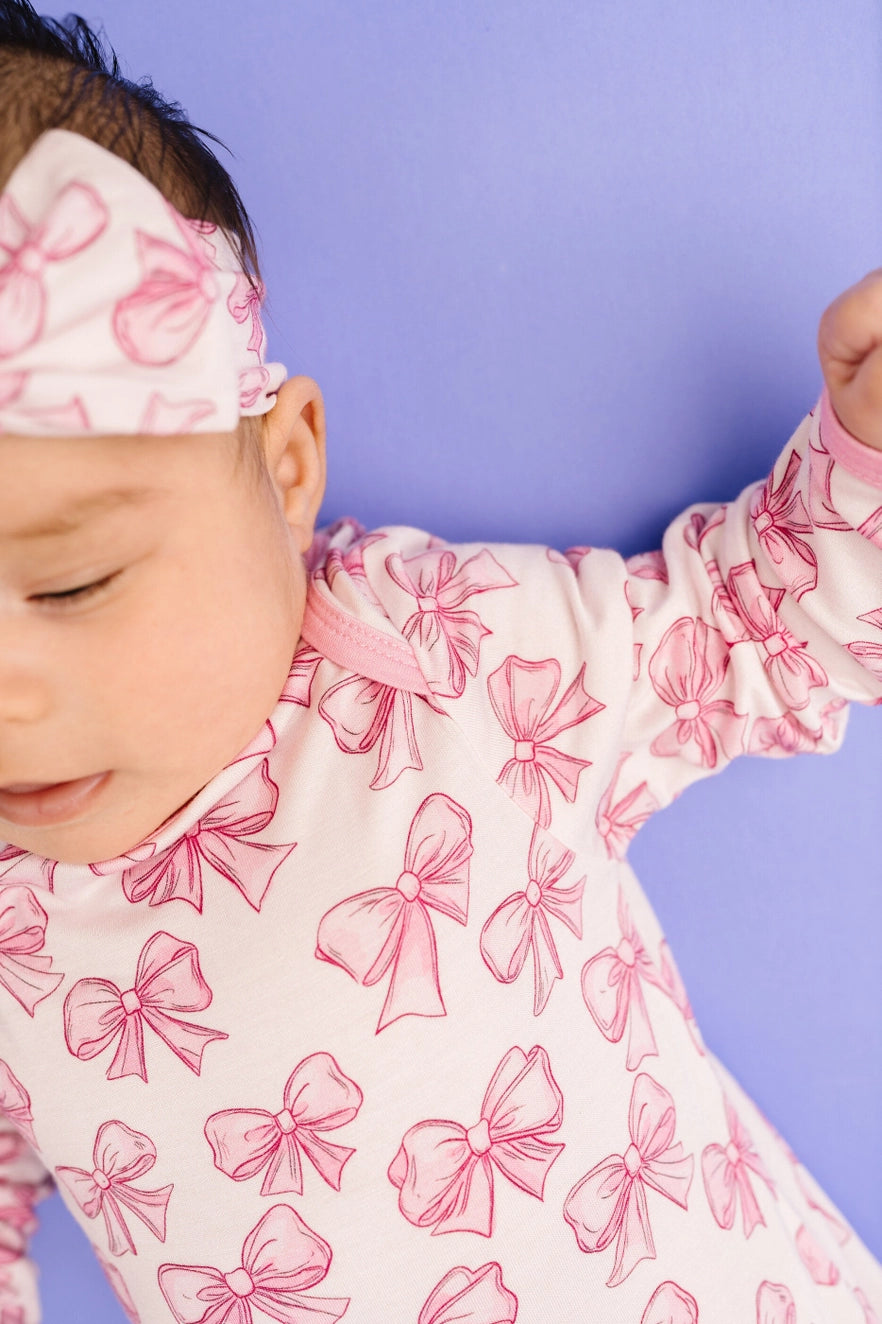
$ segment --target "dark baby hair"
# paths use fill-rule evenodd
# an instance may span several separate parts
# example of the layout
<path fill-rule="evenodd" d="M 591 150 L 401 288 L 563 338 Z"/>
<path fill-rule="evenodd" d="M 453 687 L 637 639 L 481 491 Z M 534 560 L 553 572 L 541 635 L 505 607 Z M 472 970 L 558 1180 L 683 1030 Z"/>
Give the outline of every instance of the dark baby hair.
<path fill-rule="evenodd" d="M 179 103 L 167 101 L 146 77 L 135 83 L 122 76 L 116 52 L 81 17 L 71 13 L 62 21 L 39 15 L 27 0 L 0 0 L 0 188 L 4 187 L 17 164 L 43 132 L 57 127 L 77 132 L 124 159 L 150 181 L 184 216 L 214 223 L 227 232 L 253 285 L 261 278 L 254 230 L 235 184 L 202 137 L 224 146 L 212 133 L 191 124 Z"/>
<path fill-rule="evenodd" d="M 59 127 L 87 137 L 132 165 L 185 217 L 215 223 L 227 233 L 254 288 L 261 279 L 253 226 L 235 184 L 202 137 L 224 146 L 216 136 L 191 124 L 179 103 L 167 101 L 146 77 L 135 83 L 122 76 L 116 52 L 79 15 L 71 14 L 61 21 L 37 14 L 28 0 L 0 0 L 0 190 L 41 133 Z M 239 420 L 236 454 L 238 463 L 245 463 L 253 478 L 266 479 L 259 441 L 263 420 L 249 417 Z"/>

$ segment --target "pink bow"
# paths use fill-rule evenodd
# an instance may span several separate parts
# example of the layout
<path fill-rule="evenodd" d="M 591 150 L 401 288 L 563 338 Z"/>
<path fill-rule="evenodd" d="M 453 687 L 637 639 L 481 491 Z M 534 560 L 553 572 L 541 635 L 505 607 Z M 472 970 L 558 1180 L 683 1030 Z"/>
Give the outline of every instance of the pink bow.
<path fill-rule="evenodd" d="M 201 913 L 203 897 L 202 860 L 237 888 L 257 912 L 275 875 L 297 843 L 276 845 L 247 839 L 265 830 L 275 816 L 279 795 L 278 788 L 270 776 L 268 759 L 260 765 L 157 859 L 137 863 L 122 873 L 122 886 L 128 900 L 135 903 L 149 898 L 149 905 L 156 906 L 175 899 L 185 900 Z"/>
<path fill-rule="evenodd" d="M 299 1062 L 285 1085 L 282 1111 L 274 1115 L 264 1110 L 229 1109 L 211 1115 L 203 1128 L 214 1155 L 215 1166 L 235 1180 L 247 1180 L 266 1167 L 260 1195 L 272 1195 L 292 1192 L 302 1195 L 303 1183 L 301 1149 L 328 1185 L 339 1191 L 343 1166 L 356 1150 L 328 1142 L 322 1133 L 342 1127 L 355 1118 L 362 1103 L 362 1094 L 356 1083 L 344 1075 L 332 1055 L 320 1051 Z"/>
<path fill-rule="evenodd" d="M 804 1223 L 797 1230 L 795 1241 L 800 1258 L 816 1283 L 823 1285 L 834 1285 L 839 1281 L 840 1273 L 837 1266 Z"/>
<path fill-rule="evenodd" d="M 379 743 L 377 767 L 370 785 L 372 789 L 383 789 L 395 782 L 405 769 L 423 770 L 413 720 L 412 696 L 409 692 L 362 676 L 355 675 L 330 687 L 325 693 L 319 705 L 319 713 L 330 725 L 339 748 L 347 753 L 365 754 Z"/>
<path fill-rule="evenodd" d="M 225 1274 L 211 1267 L 163 1264 L 158 1271 L 159 1286 L 178 1324 L 252 1324 L 256 1310 L 281 1324 L 335 1324 L 348 1309 L 349 1299 L 315 1297 L 306 1294 L 326 1277 L 332 1260 L 331 1247 L 309 1228 L 289 1205 L 279 1204 L 270 1209 L 248 1235 L 242 1250 L 242 1266 Z"/>
<path fill-rule="evenodd" d="M 309 707 L 311 702 L 311 690 L 317 671 L 324 659 L 323 655 L 308 645 L 301 643 L 295 654 L 284 689 L 278 701 L 294 703 L 299 706 Z"/>
<path fill-rule="evenodd" d="M 261 310 L 265 297 L 265 288 L 261 281 L 254 285 L 245 273 L 241 272 L 236 277 L 236 282 L 228 300 L 228 307 L 236 322 L 243 325 L 250 319 L 252 324 L 251 333 L 247 348 L 249 352 L 254 352 L 262 362 L 266 340 L 266 336 L 261 314 Z"/>
<path fill-rule="evenodd" d="M 408 1129 L 388 1170 L 389 1179 L 399 1190 L 399 1209 L 416 1227 L 432 1227 L 432 1234 L 470 1230 L 484 1236 L 491 1236 L 494 1204 L 494 1166 L 517 1187 L 542 1200 L 547 1173 L 565 1146 L 545 1140 L 546 1135 L 560 1128 L 564 1103 L 544 1049 L 536 1046 L 527 1054 L 514 1046 L 500 1062 L 484 1096 L 479 1121 L 469 1129 L 451 1121 L 424 1121 Z"/>
<path fill-rule="evenodd" d="M 758 1288 L 756 1302 L 756 1324 L 797 1324 L 795 1302 L 789 1288 L 766 1280 Z"/>
<path fill-rule="evenodd" d="M 516 582 L 486 548 L 457 568 L 454 551 L 435 549 L 404 560 L 398 552 L 386 559 L 386 571 L 399 588 L 416 598 L 417 609 L 403 625 L 403 634 L 413 645 L 427 654 L 426 674 L 433 693 L 456 698 L 464 692 L 467 674 L 477 675 L 481 639 L 490 633 L 473 610 L 462 610 L 462 605 L 473 595 L 495 589 L 514 586 Z"/>
<path fill-rule="evenodd" d="M 153 1190 L 144 1190 L 131 1185 L 155 1165 L 156 1149 L 149 1137 L 133 1130 L 120 1121 L 113 1120 L 102 1125 L 97 1134 L 93 1151 L 93 1171 L 58 1165 L 55 1171 L 87 1217 L 93 1219 L 103 1213 L 111 1254 L 119 1256 L 129 1251 L 137 1254 L 121 1205 L 127 1206 L 161 1241 L 165 1241 L 167 1206 L 174 1184 Z"/>
<path fill-rule="evenodd" d="M 392 968 L 390 983 L 377 1026 L 378 1032 L 403 1015 L 444 1016 L 446 1012 L 439 985 L 436 944 L 429 907 L 461 923 L 467 922 L 470 859 L 472 855 L 471 820 L 466 810 L 442 793 L 434 793 L 422 802 L 411 823 L 404 858 L 404 869 L 394 886 L 359 893 L 336 905 L 322 917 L 318 928 L 316 956 L 341 967 L 362 985 L 373 986 Z"/>
<path fill-rule="evenodd" d="M 649 1019 L 641 981 L 645 981 L 663 989 L 663 982 L 649 957 L 630 916 L 621 887 L 618 896 L 618 917 L 622 938 L 617 947 L 606 947 L 590 959 L 583 967 L 581 978 L 583 1000 L 601 1032 L 610 1042 L 619 1042 L 628 1026 L 627 1070 L 635 1070 L 644 1056 L 657 1054 L 657 1046 Z"/>
<path fill-rule="evenodd" d="M 800 454 L 793 450 L 778 488 L 774 487 L 774 474 L 770 476 L 762 488 L 756 489 L 750 501 L 750 511 L 755 533 L 764 552 L 775 567 L 782 582 L 797 599 L 817 586 L 817 560 L 811 545 L 798 535 L 811 533 L 813 527 L 798 487 L 799 473 L 802 462 Z"/>
<path fill-rule="evenodd" d="M 23 883 L 36 883 L 35 873 L 41 875 L 40 881 L 50 893 L 54 887 L 54 874 L 57 866 L 57 862 L 44 859 L 10 844 L 0 845 L 0 880 L 4 886 L 16 881 L 19 874 Z"/>
<path fill-rule="evenodd" d="M 655 691 L 664 702 L 674 709 L 676 721 L 653 740 L 650 747 L 653 754 L 669 757 L 679 756 L 695 764 L 709 768 L 717 767 L 718 746 L 729 760 L 742 752 L 746 715 L 737 714 L 732 701 L 712 699 L 725 682 L 730 660 L 730 649 L 722 633 L 699 618 L 680 617 L 665 633 L 649 662 L 649 674 Z"/>
<path fill-rule="evenodd" d="M 570 1190 L 564 1205 L 564 1216 L 574 1229 L 579 1248 L 588 1252 L 602 1251 L 617 1237 L 615 1260 L 607 1285 L 616 1286 L 628 1276 L 639 1261 L 656 1255 L 647 1209 L 646 1187 L 652 1188 L 685 1209 L 693 1172 L 693 1156 L 683 1156 L 681 1142 L 672 1143 L 676 1121 L 674 1103 L 669 1093 L 649 1076 L 641 1073 L 634 1082 L 629 1111 L 629 1131 L 631 1142 L 623 1155 L 613 1154 L 597 1165 Z"/>
<path fill-rule="evenodd" d="M 810 442 L 809 453 L 809 513 L 815 527 L 839 531 L 851 531 L 852 527 L 837 511 L 832 501 L 832 477 L 836 463 L 824 443 L 821 427 L 819 426 L 817 446 Z"/>
<path fill-rule="evenodd" d="M 591 762 L 561 752 L 549 742 L 569 728 L 583 722 L 603 709 L 604 705 L 593 699 L 584 688 L 585 664 L 556 706 L 551 709 L 561 682 L 561 668 L 556 658 L 532 663 L 510 655 L 488 679 L 488 688 L 492 706 L 502 727 L 514 742 L 514 755 L 504 766 L 497 779 L 517 803 L 544 829 L 551 825 L 551 813 L 548 780 L 553 782 L 569 802 L 575 801 L 580 774 Z"/>
<path fill-rule="evenodd" d="M 52 957 L 39 954 L 44 945 L 48 917 L 29 888 L 15 885 L 4 886 L 0 895 L 0 982 L 28 1013 L 33 1017 L 36 1005 L 54 992 L 64 978 L 63 974 L 51 972 Z"/>
<path fill-rule="evenodd" d="M 123 352 L 135 363 L 165 367 L 180 360 L 193 346 L 204 328 L 217 295 L 216 267 L 210 256 L 211 246 L 169 206 L 168 211 L 186 245 L 186 250 L 139 230 L 135 231 L 142 274 L 139 286 L 118 303 L 113 314 L 113 331 Z"/>
<path fill-rule="evenodd" d="M 698 1324 L 698 1306 L 693 1296 L 675 1283 L 667 1281 L 659 1285 L 648 1303 L 641 1320 L 641 1324 Z"/>
<path fill-rule="evenodd" d="M 649 790 L 645 780 L 641 782 L 614 804 L 612 803 L 614 791 L 624 764 L 631 756 L 630 752 L 625 752 L 619 757 L 612 780 L 600 799 L 596 816 L 596 825 L 611 859 L 624 860 L 630 842 L 640 827 L 660 806 L 656 798 Z"/>
<path fill-rule="evenodd" d="M 707 1146 L 702 1153 L 702 1170 L 705 1188 L 712 1214 L 720 1227 L 729 1229 L 733 1228 L 739 1195 L 741 1202 L 743 1228 L 745 1237 L 749 1237 L 757 1224 L 766 1226 L 749 1178 L 750 1169 L 763 1180 L 774 1194 L 774 1185 L 760 1157 L 753 1149 L 751 1139 L 729 1100 L 724 1098 L 727 1123 L 730 1134 L 729 1141 L 725 1147 L 715 1144 Z"/>
<path fill-rule="evenodd" d="M 119 1038 L 115 1056 L 106 1074 L 108 1080 L 136 1074 L 147 1082 L 144 1054 L 144 1021 L 195 1074 L 200 1074 L 202 1054 L 209 1041 L 226 1039 L 229 1035 L 181 1020 L 175 1013 L 201 1011 L 209 1006 L 213 995 L 202 977 L 196 946 L 159 931 L 146 942 L 139 957 L 134 987 L 123 992 L 107 980 L 91 978 L 77 980 L 64 1002 L 65 1035 L 69 1051 L 80 1060 L 92 1060 Z"/>
<path fill-rule="evenodd" d="M 32 1146 L 36 1147 L 36 1140 L 32 1127 L 31 1101 L 28 1092 L 11 1070 L 6 1062 L 0 1060 L 0 1112 L 13 1123 Z"/>
<path fill-rule="evenodd" d="M 514 1324 L 518 1307 L 517 1298 L 503 1285 L 501 1265 L 492 1261 L 473 1271 L 461 1266 L 454 1268 L 438 1283 L 420 1312 L 418 1324 Z"/>
<path fill-rule="evenodd" d="M 480 946 L 485 962 L 495 977 L 502 983 L 511 983 L 520 975 L 531 947 L 533 954 L 534 990 L 534 1015 L 539 1015 L 545 1006 L 555 981 L 564 975 L 547 916 L 560 920 L 577 938 L 581 938 L 581 906 L 585 877 L 565 888 L 559 885 L 573 863 L 574 855 L 536 826 L 531 839 L 528 864 L 529 880 L 525 891 L 512 894 L 497 907 L 485 923 L 481 933 Z"/>
<path fill-rule="evenodd" d="M 70 183 L 59 194 L 52 209 L 37 230 L 30 227 L 7 191 L 0 199 L 0 248 L 7 258 L 0 272 L 0 358 L 23 351 L 39 339 L 44 329 L 47 300 L 44 276 L 46 265 L 68 259 L 86 248 L 102 234 L 108 224 L 108 213 L 99 195 L 88 184 Z"/>
<path fill-rule="evenodd" d="M 806 651 L 807 641 L 799 643 L 777 615 L 777 608 L 783 596 L 783 590 L 765 589 L 759 580 L 754 563 L 750 561 L 733 567 L 726 580 L 727 591 L 742 627 L 742 639 L 761 643 L 765 652 L 762 665 L 770 680 L 792 709 L 799 710 L 809 705 L 809 689 L 828 685 L 828 679 L 824 670 Z"/>

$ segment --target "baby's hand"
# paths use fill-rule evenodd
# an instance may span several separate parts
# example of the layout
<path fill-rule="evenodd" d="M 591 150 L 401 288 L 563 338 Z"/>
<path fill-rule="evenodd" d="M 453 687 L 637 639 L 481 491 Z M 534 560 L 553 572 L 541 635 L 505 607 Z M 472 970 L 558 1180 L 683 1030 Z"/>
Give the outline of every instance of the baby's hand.
<path fill-rule="evenodd" d="M 876 269 L 835 299 L 821 317 L 818 336 L 818 351 L 833 410 L 843 425 L 853 436 L 870 446 L 882 451 L 882 269 Z"/>

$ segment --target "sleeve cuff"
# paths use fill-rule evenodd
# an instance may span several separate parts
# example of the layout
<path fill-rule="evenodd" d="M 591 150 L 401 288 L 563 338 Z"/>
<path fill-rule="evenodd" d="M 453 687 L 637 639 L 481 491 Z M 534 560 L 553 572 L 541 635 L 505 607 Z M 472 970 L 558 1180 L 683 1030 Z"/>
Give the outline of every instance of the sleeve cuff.
<path fill-rule="evenodd" d="M 820 401 L 820 425 L 822 442 L 834 459 L 855 476 L 876 487 L 882 488 L 882 452 L 860 441 L 845 429 L 835 414 L 825 384 Z"/>

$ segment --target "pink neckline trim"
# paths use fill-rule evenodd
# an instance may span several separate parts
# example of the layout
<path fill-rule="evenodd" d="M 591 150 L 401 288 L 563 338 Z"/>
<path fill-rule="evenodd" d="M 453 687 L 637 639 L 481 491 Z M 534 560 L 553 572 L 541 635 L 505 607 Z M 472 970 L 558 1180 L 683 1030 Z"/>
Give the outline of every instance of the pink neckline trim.
<path fill-rule="evenodd" d="M 820 400 L 821 439 L 831 455 L 847 470 L 859 478 L 877 487 L 882 487 L 882 452 L 860 441 L 845 429 L 833 410 L 826 385 Z"/>
<path fill-rule="evenodd" d="M 407 641 L 386 634 L 350 615 L 336 603 L 324 595 L 314 583 L 309 583 L 301 635 L 308 643 L 329 660 L 356 674 L 395 688 L 428 696 L 430 692 L 425 678 Z"/>

